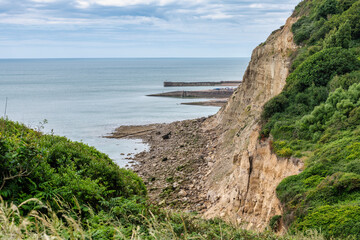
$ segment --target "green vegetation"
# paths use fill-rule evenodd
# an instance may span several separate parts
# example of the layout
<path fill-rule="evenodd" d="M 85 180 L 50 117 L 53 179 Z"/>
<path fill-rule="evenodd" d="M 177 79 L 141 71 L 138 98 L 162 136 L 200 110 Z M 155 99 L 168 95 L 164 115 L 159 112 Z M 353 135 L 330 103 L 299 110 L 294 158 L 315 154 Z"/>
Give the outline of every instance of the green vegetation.
<path fill-rule="evenodd" d="M 320 230 L 326 238 L 337 237 L 341 238 L 352 237 L 356 239 L 360 239 L 360 55 L 360 0 L 317 0 L 300 2 L 293 15 L 300 18 L 292 27 L 295 42 L 301 47 L 294 56 L 291 71 L 283 92 L 271 100 L 266 104 L 262 115 L 263 125 L 261 137 L 273 136 L 272 150 L 280 157 L 296 156 L 305 160 L 305 170 L 298 175 L 289 177 L 283 180 L 277 188 L 277 195 L 285 207 L 285 213 L 282 217 L 284 224 L 293 232 L 314 229 Z M 273 219 L 272 224 L 275 229 L 278 219 Z"/>
<path fill-rule="evenodd" d="M 291 239 L 288 237 L 280 238 L 271 232 L 255 233 L 236 227 L 219 220 L 204 220 L 198 217 L 196 213 L 189 214 L 165 211 L 147 203 L 146 189 L 141 179 L 131 171 L 120 168 L 115 164 L 104 154 L 91 147 L 81 143 L 71 141 L 63 137 L 44 134 L 8 120 L 0 119 L 0 239 L 160 239 L 243 239 L 247 240 L 258 239 Z M 174 179 L 170 178 L 166 181 L 171 183 Z M 298 239 L 304 239 L 302 234 Z M 318 239 L 322 239 L 320 234 Z"/>
<path fill-rule="evenodd" d="M 147 191 L 141 179 L 131 171 L 119 168 L 106 155 L 87 145 L 71 141 L 63 137 L 44 134 L 8 120 L 0 119 L 0 239 L 43 239 L 49 236 L 53 239 L 263 239 L 360 239 L 360 0 L 305 0 L 297 6 L 293 15 L 300 18 L 292 27 L 295 42 L 301 47 L 292 56 L 293 63 L 284 91 L 266 104 L 262 115 L 263 127 L 261 133 L 261 138 L 273 136 L 272 149 L 280 157 L 301 157 L 305 162 L 305 168 L 301 174 L 285 178 L 277 188 L 277 194 L 285 209 L 283 216 L 273 216 L 269 227 L 275 231 L 283 224 L 288 227 L 292 236 L 279 237 L 270 232 L 253 233 L 217 220 L 201 220 L 195 213 L 189 214 L 166 211 L 147 204 Z M 169 187 L 161 194 L 166 195 L 175 189 Z M 176 170 L 183 171 L 187 166 L 180 166 Z M 175 180 L 168 177 L 167 182 L 171 183 Z"/>
<path fill-rule="evenodd" d="M 120 168 L 110 159 L 104 154 L 99 152 L 95 149 L 81 143 L 72 142 L 63 137 L 51 135 L 44 135 L 39 132 L 30 129 L 20 124 L 0 119 L 0 176 L 3 176 L 0 188 L 0 195 L 4 200 L 12 201 L 16 204 L 34 197 L 41 201 L 48 202 L 54 207 L 53 200 L 59 196 L 66 202 L 73 203 L 74 196 L 80 204 L 88 204 L 95 209 L 101 207 L 101 202 L 110 200 L 115 197 L 146 196 L 146 188 L 141 179 L 132 172 Z"/>

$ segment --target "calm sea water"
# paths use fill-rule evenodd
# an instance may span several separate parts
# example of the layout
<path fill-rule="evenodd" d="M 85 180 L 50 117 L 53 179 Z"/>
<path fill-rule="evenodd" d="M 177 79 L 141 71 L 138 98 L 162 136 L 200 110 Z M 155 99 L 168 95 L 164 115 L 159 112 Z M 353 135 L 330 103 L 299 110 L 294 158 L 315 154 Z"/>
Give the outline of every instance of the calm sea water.
<path fill-rule="evenodd" d="M 106 153 L 121 166 L 126 166 L 127 160 L 120 153 L 133 154 L 144 150 L 148 147 L 137 140 L 126 140 L 106 139 L 102 137 L 109 134 L 117 127 L 121 125 L 130 125 L 169 122 L 212 115 L 218 111 L 218 107 L 212 107 L 180 105 L 181 102 L 195 101 L 186 99 L 146 97 L 147 94 L 176 90 L 191 89 L 195 88 L 163 88 L 163 81 L 214 81 L 241 80 L 249 59 L 245 58 L 219 59 L 78 59 L 0 60 L 0 114 L 3 115 L 5 108 L 5 99 L 8 98 L 7 109 L 7 116 L 12 120 L 18 121 L 35 128 L 45 119 L 49 122 L 45 125 L 44 132 L 50 132 L 52 128 L 55 134 L 65 136 L 76 141 L 81 141 L 95 147 L 101 151 Z"/>

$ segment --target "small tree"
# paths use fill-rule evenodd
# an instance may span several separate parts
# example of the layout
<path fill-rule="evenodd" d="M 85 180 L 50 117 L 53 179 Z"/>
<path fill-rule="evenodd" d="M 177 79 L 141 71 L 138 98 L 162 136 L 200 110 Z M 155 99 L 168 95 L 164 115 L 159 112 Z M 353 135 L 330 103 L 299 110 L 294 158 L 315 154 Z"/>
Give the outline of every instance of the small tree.
<path fill-rule="evenodd" d="M 349 21 L 347 20 L 346 22 L 341 25 L 340 25 L 339 29 L 336 33 L 335 35 L 336 41 L 336 45 L 343 48 L 349 48 L 349 46 L 351 39 L 351 27 Z"/>
<path fill-rule="evenodd" d="M 336 41 L 337 43 L 336 39 L 336 35 L 337 29 L 336 27 L 330 31 L 327 35 L 324 41 L 324 48 L 330 48 L 335 47 L 337 46 Z"/>
<path fill-rule="evenodd" d="M 338 6 L 337 8 L 338 2 L 335 0 L 327 0 L 322 4 L 320 5 L 317 12 L 317 16 L 319 19 L 322 18 L 327 18 L 328 15 L 334 14 L 338 13 Z"/>

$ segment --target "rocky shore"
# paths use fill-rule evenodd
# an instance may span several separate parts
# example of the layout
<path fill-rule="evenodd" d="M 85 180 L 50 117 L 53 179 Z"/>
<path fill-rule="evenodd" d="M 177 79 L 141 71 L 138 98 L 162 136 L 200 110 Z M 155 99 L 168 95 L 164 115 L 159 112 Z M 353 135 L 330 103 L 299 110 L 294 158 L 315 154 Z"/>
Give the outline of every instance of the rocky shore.
<path fill-rule="evenodd" d="M 203 182 L 208 173 L 209 169 L 213 164 L 213 160 L 209 155 L 216 149 L 209 148 L 210 144 L 215 138 L 215 134 L 209 131 L 204 130 L 200 127 L 206 118 L 174 122 L 169 124 L 156 124 L 141 126 L 122 126 L 116 129 L 110 138 L 134 138 L 141 139 L 150 145 L 150 150 L 146 152 L 142 152 L 136 155 L 134 159 L 135 163 L 132 167 L 137 174 L 142 177 L 148 188 L 150 200 L 152 203 L 166 207 L 175 208 L 180 208 L 192 211 L 204 211 L 208 207 L 206 192 Z"/>

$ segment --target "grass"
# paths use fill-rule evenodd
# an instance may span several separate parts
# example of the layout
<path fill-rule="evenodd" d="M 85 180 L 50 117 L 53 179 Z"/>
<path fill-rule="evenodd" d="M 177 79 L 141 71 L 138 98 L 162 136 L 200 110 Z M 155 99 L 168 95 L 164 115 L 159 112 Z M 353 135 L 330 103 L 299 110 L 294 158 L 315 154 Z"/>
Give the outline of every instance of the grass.
<path fill-rule="evenodd" d="M 325 239 L 319 231 L 308 231 L 291 235 L 278 236 L 269 230 L 262 233 L 257 233 L 234 227 L 219 220 L 203 220 L 195 215 L 173 212 L 163 212 L 163 217 L 150 211 L 147 216 L 141 215 L 143 224 L 147 229 L 146 233 L 142 230 L 143 226 L 139 225 L 131 229 L 130 234 L 126 232 L 125 226 L 113 219 L 109 219 L 95 223 L 96 216 L 92 210 L 92 219 L 84 222 L 81 216 L 81 212 L 75 210 L 70 206 L 59 201 L 58 202 L 61 207 L 58 211 L 53 211 L 49 205 L 43 203 L 37 199 L 30 199 L 18 205 L 6 202 L 0 198 L 0 239 L 5 240 L 10 240 L 25 239 L 29 240 L 48 239 L 79 239 L 83 240 L 106 239 L 121 239 L 140 240 L 144 239 L 163 240 L 173 240 L 190 239 L 194 240 L 221 239 L 251 240 L 255 239 L 272 240 L 296 240 L 305 239 L 321 240 Z M 21 214 L 22 208 L 29 204 L 35 204 L 38 210 L 33 210 L 24 216 Z M 112 233 L 105 238 L 101 236 L 101 227 Z"/>

